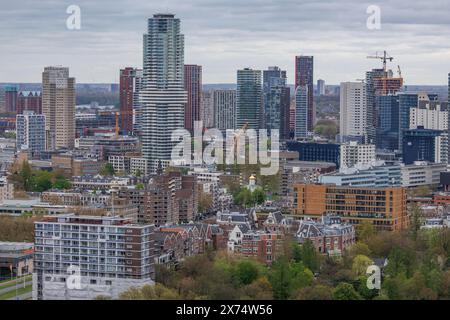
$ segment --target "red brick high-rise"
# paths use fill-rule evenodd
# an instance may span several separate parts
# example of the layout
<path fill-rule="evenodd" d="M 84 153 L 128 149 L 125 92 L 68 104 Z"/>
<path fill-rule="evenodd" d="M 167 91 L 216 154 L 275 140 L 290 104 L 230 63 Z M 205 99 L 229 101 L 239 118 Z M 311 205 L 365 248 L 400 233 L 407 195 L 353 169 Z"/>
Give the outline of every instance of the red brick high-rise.
<path fill-rule="evenodd" d="M 133 110 L 137 103 L 138 95 L 140 84 L 141 71 L 142 70 L 130 67 L 120 70 L 120 82 L 119 87 L 120 103 L 119 124 L 120 130 L 122 134 L 130 134 L 133 130 Z"/>
<path fill-rule="evenodd" d="M 14 112 L 14 114 L 17 110 L 17 104 L 18 92 L 17 87 L 13 86 L 7 86 L 5 89 L 5 93 L 4 97 L 5 101 L 5 108 L 6 112 Z"/>
<path fill-rule="evenodd" d="M 307 131 L 313 131 L 314 124 L 315 120 L 315 110 L 313 102 L 313 94 L 314 90 L 313 83 L 313 73 L 314 67 L 313 60 L 313 56 L 295 56 L 295 89 L 299 86 L 308 86 L 308 102 L 307 125 Z"/>
<path fill-rule="evenodd" d="M 39 91 L 20 91 L 18 95 L 17 102 L 17 114 L 23 114 L 25 110 L 26 111 L 32 111 L 36 114 L 42 114 L 42 99 L 41 92 Z"/>
<path fill-rule="evenodd" d="M 202 80 L 202 66 L 196 65 L 184 65 L 184 87 L 187 92 L 188 96 L 187 103 L 185 109 L 185 128 L 190 131 L 193 131 L 194 127 L 194 121 L 200 121 L 201 117 L 200 113 L 201 109 Z"/>

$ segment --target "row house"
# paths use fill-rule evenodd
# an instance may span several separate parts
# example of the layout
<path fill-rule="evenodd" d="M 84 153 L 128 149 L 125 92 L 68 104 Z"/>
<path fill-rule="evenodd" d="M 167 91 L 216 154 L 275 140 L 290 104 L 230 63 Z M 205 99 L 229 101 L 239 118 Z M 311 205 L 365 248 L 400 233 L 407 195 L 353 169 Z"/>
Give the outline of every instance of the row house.
<path fill-rule="evenodd" d="M 264 264 L 271 265 L 283 252 L 284 235 L 282 233 L 274 232 L 270 232 L 259 230 L 250 230 L 244 225 L 238 225 L 230 232 L 228 244 L 228 252 L 255 259 Z"/>
<path fill-rule="evenodd" d="M 294 233 L 297 231 L 299 224 L 299 220 L 296 220 L 291 217 L 286 217 L 279 211 L 273 211 L 268 213 L 266 220 L 262 224 L 264 230 L 271 232 L 276 232 L 285 234 L 289 234 Z"/>
<path fill-rule="evenodd" d="M 351 246 L 355 243 L 355 228 L 349 224 L 343 224 L 339 217 L 334 217 L 324 216 L 321 223 L 310 220 L 306 220 L 301 222 L 298 230 L 296 236 L 299 243 L 304 243 L 307 239 L 311 241 L 319 253 L 341 256 L 342 252 Z"/>

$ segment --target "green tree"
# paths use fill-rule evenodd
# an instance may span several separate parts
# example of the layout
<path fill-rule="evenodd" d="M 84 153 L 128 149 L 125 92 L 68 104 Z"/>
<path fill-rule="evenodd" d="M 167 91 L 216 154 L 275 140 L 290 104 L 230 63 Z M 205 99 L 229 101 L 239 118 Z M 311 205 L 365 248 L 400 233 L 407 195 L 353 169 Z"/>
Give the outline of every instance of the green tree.
<path fill-rule="evenodd" d="M 329 286 L 320 284 L 312 286 L 303 288 L 298 292 L 297 298 L 299 300 L 332 300 L 332 291 L 333 289 Z"/>
<path fill-rule="evenodd" d="M 115 175 L 115 171 L 113 165 L 111 163 L 107 163 L 102 169 L 100 172 L 101 175 L 106 176 L 111 176 Z"/>
<path fill-rule="evenodd" d="M 351 284 L 347 283 L 339 283 L 333 291 L 333 292 L 332 296 L 334 300 L 361 300 L 361 297 Z"/>
<path fill-rule="evenodd" d="M 320 263 L 319 257 L 314 245 L 311 240 L 307 239 L 303 244 L 301 247 L 301 260 L 305 266 L 309 269 L 313 271 L 317 271 L 319 269 Z"/>
<path fill-rule="evenodd" d="M 373 261 L 368 257 L 364 255 L 358 255 L 353 259 L 352 270 L 357 276 L 361 276 L 366 274 L 367 268 L 371 265 L 373 265 Z"/>
<path fill-rule="evenodd" d="M 413 240 L 417 240 L 418 233 L 422 225 L 422 209 L 415 203 L 414 202 L 411 206 L 411 221 L 410 230 Z"/>
<path fill-rule="evenodd" d="M 144 184 L 140 182 L 141 183 L 137 183 L 135 187 L 136 187 L 136 190 L 143 190 L 145 188 Z"/>
<path fill-rule="evenodd" d="M 255 204 L 263 204 L 266 199 L 266 195 L 264 191 L 260 188 L 256 188 L 252 193 L 252 202 Z"/>
<path fill-rule="evenodd" d="M 291 295 L 292 291 L 292 275 L 288 263 L 285 258 L 281 258 L 274 262 L 271 271 L 269 275 L 269 280 L 272 286 L 273 290 L 273 294 L 274 298 L 280 300 L 284 300 L 288 299 Z"/>
<path fill-rule="evenodd" d="M 245 261 L 240 261 L 237 265 L 236 271 L 239 282 L 245 285 L 251 284 L 254 281 L 258 278 L 259 274 L 259 270 L 257 265 L 255 262 L 247 260 L 243 260 Z"/>
<path fill-rule="evenodd" d="M 356 233 L 357 239 L 362 241 L 365 242 L 372 237 L 375 233 L 375 229 L 372 223 L 368 221 L 363 221 L 363 222 L 356 226 Z"/>

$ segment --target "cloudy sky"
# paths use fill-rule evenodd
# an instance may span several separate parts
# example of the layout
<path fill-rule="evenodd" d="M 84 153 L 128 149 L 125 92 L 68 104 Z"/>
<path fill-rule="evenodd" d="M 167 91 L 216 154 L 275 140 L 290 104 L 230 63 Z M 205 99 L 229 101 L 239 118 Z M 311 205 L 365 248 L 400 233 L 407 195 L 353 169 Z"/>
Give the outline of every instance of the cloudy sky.
<path fill-rule="evenodd" d="M 381 66 L 381 61 L 366 59 L 366 56 L 385 49 L 395 58 L 391 65 L 395 70 L 400 64 L 406 84 L 422 84 L 445 85 L 450 67 L 450 0 L 383 0 L 375 1 L 347 0 L 102 0 L 0 0 L 0 82 L 39 82 L 43 68 L 48 65 L 62 65 L 70 67 L 71 74 L 77 78 L 77 82 L 118 82 L 119 69 L 126 66 L 142 67 L 142 35 L 146 30 L 146 19 L 156 12 L 174 12 L 182 21 L 182 31 L 185 35 L 185 63 L 202 64 L 204 83 L 235 83 L 236 69 L 244 67 L 263 69 L 275 64 L 288 71 L 288 82 L 293 84 L 294 56 L 302 54 L 315 56 L 315 80 L 322 78 L 331 84 L 363 78 L 365 70 Z M 66 26 L 68 5 L 78 5 L 81 10 L 81 30 L 68 30 Z M 365 12 L 369 5 L 378 5 L 381 11 L 381 30 L 369 30 L 365 24 L 369 15 Z"/>

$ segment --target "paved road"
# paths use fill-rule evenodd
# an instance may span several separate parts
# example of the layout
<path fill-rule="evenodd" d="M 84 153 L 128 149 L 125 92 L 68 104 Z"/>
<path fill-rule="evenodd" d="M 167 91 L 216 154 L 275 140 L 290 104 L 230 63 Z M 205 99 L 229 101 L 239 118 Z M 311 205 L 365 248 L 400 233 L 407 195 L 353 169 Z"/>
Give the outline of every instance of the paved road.
<path fill-rule="evenodd" d="M 2 289 L 0 289 L 0 295 L 14 290 L 23 288 L 24 286 L 23 282 L 13 286 L 15 285 Z M 26 283 L 25 281 L 25 286 L 27 286 L 32 285 L 32 281 L 27 281 Z"/>
<path fill-rule="evenodd" d="M 29 292 L 21 295 L 16 296 L 18 297 L 13 297 L 6 300 L 28 300 L 32 298 L 32 292 Z"/>

